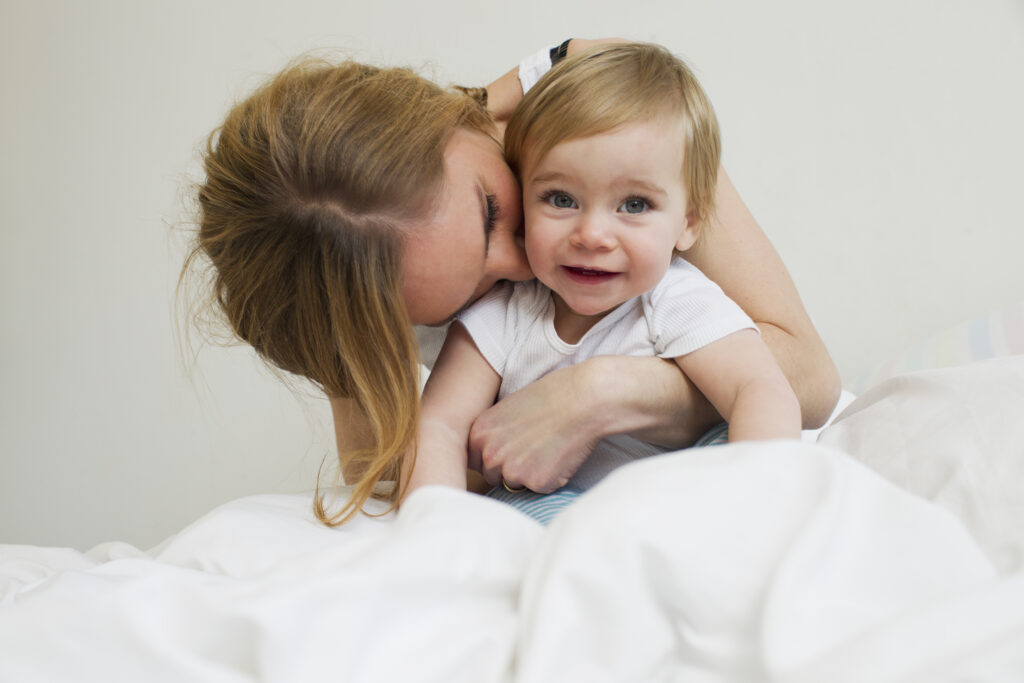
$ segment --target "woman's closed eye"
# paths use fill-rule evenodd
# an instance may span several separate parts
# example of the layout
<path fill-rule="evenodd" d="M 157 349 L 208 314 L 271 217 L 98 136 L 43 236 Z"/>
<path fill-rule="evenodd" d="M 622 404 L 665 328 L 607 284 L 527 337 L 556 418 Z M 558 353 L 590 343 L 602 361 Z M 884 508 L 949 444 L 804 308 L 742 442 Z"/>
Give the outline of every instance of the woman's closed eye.
<path fill-rule="evenodd" d="M 485 224 L 485 235 L 489 236 L 495 227 L 497 219 L 500 213 L 496 195 L 492 194 L 488 194 L 485 198 L 486 205 Z"/>

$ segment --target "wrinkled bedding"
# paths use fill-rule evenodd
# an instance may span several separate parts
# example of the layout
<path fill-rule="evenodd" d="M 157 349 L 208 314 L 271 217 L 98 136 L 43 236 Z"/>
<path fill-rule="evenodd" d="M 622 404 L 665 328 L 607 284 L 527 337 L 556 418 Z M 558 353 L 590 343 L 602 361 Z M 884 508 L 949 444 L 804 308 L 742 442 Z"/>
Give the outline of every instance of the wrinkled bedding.
<path fill-rule="evenodd" d="M 748 443 L 670 453 L 623 467 L 589 492 L 547 528 L 494 500 L 436 486 L 415 491 L 399 514 L 359 519 L 337 530 L 316 524 L 308 495 L 266 495 L 228 502 L 148 551 L 112 542 L 83 553 L 57 548 L 0 545 L 0 681 L 539 681 L 858 682 L 1023 681 L 1024 673 L 1024 356 L 891 378 L 859 397 L 815 442 Z"/>

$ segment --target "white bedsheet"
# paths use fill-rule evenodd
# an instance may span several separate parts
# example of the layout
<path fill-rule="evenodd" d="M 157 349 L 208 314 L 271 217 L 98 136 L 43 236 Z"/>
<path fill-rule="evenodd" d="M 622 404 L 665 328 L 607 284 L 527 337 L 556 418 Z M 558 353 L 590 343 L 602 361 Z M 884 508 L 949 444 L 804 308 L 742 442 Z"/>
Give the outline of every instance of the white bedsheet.
<path fill-rule="evenodd" d="M 787 442 L 737 445 L 669 454 L 624 467 L 586 495 L 547 530 L 492 499 L 433 487 L 417 491 L 398 514 L 327 530 L 312 519 L 309 496 L 262 496 L 235 501 L 213 511 L 149 552 L 114 542 L 88 551 L 0 545 L 0 682 L 67 681 L 657 681 L 859 683 L 1024 680 L 1024 541 L 1020 534 L 1024 440 L 1017 422 L 1024 411 L 1024 357 L 923 377 L 933 384 L 898 383 L 859 398 L 821 438 L 828 445 Z M 937 470 L 927 454 L 941 453 L 940 462 L 972 463 L 938 489 L 925 487 Z M 985 438 L 953 437 L 982 426 Z M 942 428 L 926 429 L 942 407 Z"/>

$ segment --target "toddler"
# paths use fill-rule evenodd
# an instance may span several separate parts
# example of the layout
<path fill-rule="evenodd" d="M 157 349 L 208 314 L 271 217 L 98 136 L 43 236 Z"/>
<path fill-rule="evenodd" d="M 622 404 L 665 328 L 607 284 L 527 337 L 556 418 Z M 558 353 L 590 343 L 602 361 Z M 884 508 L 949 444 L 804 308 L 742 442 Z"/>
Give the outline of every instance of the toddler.
<path fill-rule="evenodd" d="M 798 401 L 751 319 L 713 283 L 681 256 L 710 228 L 720 155 L 718 125 L 707 97 L 687 66 L 657 45 L 632 43 L 605 47 L 567 59 L 545 75 L 526 95 L 505 130 L 505 151 L 522 184 L 526 251 L 536 281 L 501 284 L 457 316 L 424 391 L 416 457 L 407 458 L 403 471 L 404 494 L 424 484 L 466 485 L 467 438 L 474 419 L 495 401 L 558 368 L 599 355 L 656 356 L 674 361 L 728 422 L 729 441 L 799 438 L 801 423 Z M 525 493 L 530 507 L 556 508 L 624 463 L 665 450 L 623 434 L 604 439 L 560 491 L 561 502 Z M 525 488 L 503 476 L 496 496 L 510 498 Z M 484 471 L 493 484 L 501 474 Z M 536 515 L 544 521 L 552 509 Z"/>

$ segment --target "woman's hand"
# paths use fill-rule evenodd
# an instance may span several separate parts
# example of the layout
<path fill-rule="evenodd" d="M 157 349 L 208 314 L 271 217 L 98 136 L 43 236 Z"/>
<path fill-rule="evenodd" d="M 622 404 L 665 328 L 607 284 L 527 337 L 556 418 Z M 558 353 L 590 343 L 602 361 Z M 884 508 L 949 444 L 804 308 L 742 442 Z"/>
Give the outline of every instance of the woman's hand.
<path fill-rule="evenodd" d="M 564 486 L 582 465 L 599 440 L 607 436 L 624 433 L 671 448 L 688 446 L 721 418 L 674 363 L 652 358 L 602 356 L 556 371 L 505 398 L 481 414 L 471 428 L 469 442 L 470 468 L 480 470 L 491 485 L 500 485 L 503 476 L 510 487 L 524 486 L 539 493 L 548 493 Z"/>

